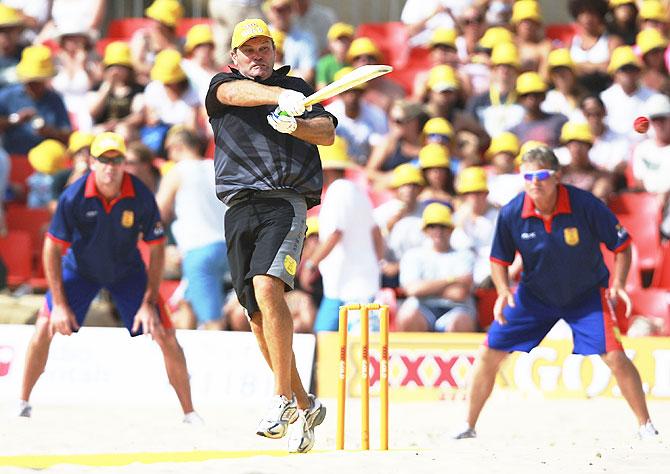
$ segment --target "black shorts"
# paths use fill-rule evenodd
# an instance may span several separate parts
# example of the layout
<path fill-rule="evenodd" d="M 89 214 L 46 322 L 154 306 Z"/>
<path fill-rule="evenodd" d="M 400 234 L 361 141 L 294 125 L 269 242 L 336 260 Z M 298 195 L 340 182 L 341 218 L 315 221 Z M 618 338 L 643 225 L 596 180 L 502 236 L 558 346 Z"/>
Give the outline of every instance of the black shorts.
<path fill-rule="evenodd" d="M 280 190 L 245 193 L 244 197 L 233 198 L 225 215 L 225 229 L 228 258 L 233 285 L 240 303 L 246 310 L 249 317 L 260 310 L 255 297 L 252 280 L 255 275 L 271 275 L 280 279 L 285 283 L 286 291 L 293 289 L 295 275 L 302 251 L 306 228 L 306 202 L 304 197 L 291 191 Z"/>

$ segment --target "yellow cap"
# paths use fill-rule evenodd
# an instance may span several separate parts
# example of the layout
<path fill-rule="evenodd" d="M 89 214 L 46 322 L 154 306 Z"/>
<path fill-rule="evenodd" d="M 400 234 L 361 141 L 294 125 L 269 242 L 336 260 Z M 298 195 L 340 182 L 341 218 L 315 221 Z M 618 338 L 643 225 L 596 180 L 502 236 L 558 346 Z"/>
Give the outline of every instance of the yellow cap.
<path fill-rule="evenodd" d="M 146 16 L 155 20 L 169 27 L 175 27 L 178 21 L 183 17 L 184 9 L 178 0 L 155 0 L 145 11 Z"/>
<path fill-rule="evenodd" d="M 456 182 L 456 191 L 460 194 L 479 192 L 488 192 L 487 175 L 485 169 L 479 166 L 473 166 L 462 169 L 459 173 Z"/>
<path fill-rule="evenodd" d="M 487 49 L 493 49 L 495 45 L 505 43 L 513 43 L 514 40 L 513 35 L 509 30 L 503 27 L 497 26 L 499 27 L 492 27 L 487 29 L 482 37 L 477 44 L 482 48 Z"/>
<path fill-rule="evenodd" d="M 35 45 L 27 47 L 23 50 L 20 62 L 16 65 L 16 73 L 20 82 L 25 82 L 37 80 L 44 80 L 53 77 L 56 73 L 53 62 L 51 50 L 47 47 L 42 45 Z"/>
<path fill-rule="evenodd" d="M 609 4 L 611 8 L 613 8 L 624 5 L 629 4 L 635 4 L 635 0 L 609 0 Z"/>
<path fill-rule="evenodd" d="M 449 154 L 447 149 L 445 146 L 435 143 L 430 143 L 421 148 L 419 155 L 419 162 L 421 169 L 436 168 L 450 168 L 450 163 Z"/>
<path fill-rule="evenodd" d="M 639 32 L 636 38 L 636 43 L 639 48 L 641 53 L 643 56 L 655 49 L 665 49 L 668 45 L 668 41 L 656 28 L 649 28 Z"/>
<path fill-rule="evenodd" d="M 186 75 L 181 66 L 182 55 L 178 51 L 170 49 L 160 51 L 156 56 L 154 64 L 151 70 L 151 79 L 166 84 L 174 84 L 182 81 L 186 79 Z"/>
<path fill-rule="evenodd" d="M 277 52 L 283 52 L 283 48 L 286 35 L 283 31 L 272 27 L 271 31 L 271 36 Z"/>
<path fill-rule="evenodd" d="M 632 47 L 626 45 L 624 46 L 619 46 L 613 50 L 608 67 L 608 72 L 611 74 L 623 67 L 627 65 L 632 65 L 641 68 L 641 64 L 639 59 L 633 51 Z"/>
<path fill-rule="evenodd" d="M 340 69 L 334 74 L 333 79 L 335 81 L 340 79 L 346 75 L 354 70 L 354 68 L 350 66 L 345 66 Z M 362 83 L 358 84 L 351 88 L 353 90 L 365 90 L 367 87 L 367 81 Z"/>
<path fill-rule="evenodd" d="M 375 57 L 379 61 L 381 58 L 381 52 L 370 38 L 364 37 L 360 37 L 353 40 L 348 50 L 347 55 L 347 60 L 350 61 L 354 58 L 358 56 L 365 55 L 370 55 Z"/>
<path fill-rule="evenodd" d="M 642 20 L 652 20 L 661 22 L 666 23 L 668 22 L 668 14 L 665 7 L 660 1 L 654 0 L 645 0 L 640 7 L 639 16 Z"/>
<path fill-rule="evenodd" d="M 161 176 L 165 176 L 176 164 L 177 163 L 173 161 L 168 159 L 169 160 L 161 160 L 161 161 L 158 165 L 158 169 L 161 175 Z"/>
<path fill-rule="evenodd" d="M 423 127 L 423 131 L 424 135 L 430 135 L 434 134 L 439 135 L 445 135 L 449 137 L 453 137 L 454 131 L 452 126 L 450 122 L 444 118 L 440 117 L 435 117 L 428 120 Z"/>
<path fill-rule="evenodd" d="M 427 205 L 424 210 L 422 216 L 423 226 L 424 230 L 428 225 L 441 225 L 449 227 L 453 227 L 452 215 L 448 206 L 437 202 L 434 202 Z"/>
<path fill-rule="evenodd" d="M 423 186 L 425 183 L 420 169 L 410 163 L 406 163 L 398 166 L 393 169 L 391 178 L 390 187 L 394 189 L 405 185 L 412 184 Z"/>
<path fill-rule="evenodd" d="M 353 26 L 349 24 L 341 22 L 335 22 L 329 29 L 327 33 L 327 40 L 333 41 L 341 37 L 349 37 L 353 38 L 355 30 Z"/>
<path fill-rule="evenodd" d="M 311 216 L 306 219 L 306 224 L 307 228 L 306 233 L 306 238 L 319 233 L 319 221 L 317 216 Z"/>
<path fill-rule="evenodd" d="M 570 51 L 566 48 L 560 48 L 551 51 L 548 56 L 548 62 L 549 68 L 565 67 L 569 68 L 574 71 L 575 65 L 570 53 Z"/>
<path fill-rule="evenodd" d="M 211 26 L 206 24 L 197 24 L 190 28 L 187 33 L 184 48 L 185 53 L 190 53 L 196 46 L 207 44 L 214 44 L 214 39 Z"/>
<path fill-rule="evenodd" d="M 512 43 L 499 43 L 493 46 L 491 57 L 491 61 L 494 66 L 503 65 L 509 65 L 518 68 L 520 67 L 520 61 L 517 47 Z"/>
<path fill-rule="evenodd" d="M 242 45 L 249 40 L 256 37 L 263 36 L 272 39 L 272 36 L 268 26 L 262 19 L 247 19 L 240 22 L 235 26 L 232 37 L 231 45 L 231 49 L 235 49 Z"/>
<path fill-rule="evenodd" d="M 328 146 L 319 145 L 317 146 L 321 160 L 322 169 L 345 169 L 353 166 L 348 154 L 348 148 L 347 143 L 343 137 L 336 136 L 333 145 Z"/>
<path fill-rule="evenodd" d="M 516 93 L 519 95 L 523 95 L 532 93 L 543 92 L 547 91 L 547 85 L 538 73 L 534 72 L 524 72 L 516 79 Z"/>
<path fill-rule="evenodd" d="M 451 47 L 455 49 L 457 45 L 455 45 L 457 34 L 455 30 L 450 28 L 436 28 L 433 33 L 430 40 L 429 47 L 433 47 L 437 45 L 446 45 Z"/>
<path fill-rule="evenodd" d="M 541 11 L 538 2 L 534 0 L 521 0 L 514 3 L 511 21 L 514 25 L 524 20 L 532 20 L 541 23 L 542 19 Z"/>
<path fill-rule="evenodd" d="M 69 138 L 67 151 L 72 154 L 74 154 L 86 147 L 90 147 L 93 141 L 94 137 L 91 133 L 83 132 L 78 130 L 71 133 Z"/>
<path fill-rule="evenodd" d="M 28 153 L 28 160 L 31 165 L 37 172 L 47 174 L 53 174 L 65 168 L 66 160 L 65 154 L 66 150 L 64 145 L 59 141 L 52 139 L 46 139 L 32 149 Z"/>
<path fill-rule="evenodd" d="M 594 138 L 589 126 L 587 123 L 581 122 L 567 121 L 561 129 L 560 140 L 563 144 L 571 141 L 578 141 L 593 144 Z"/>
<path fill-rule="evenodd" d="M 126 148 L 124 138 L 120 134 L 113 132 L 103 132 L 95 137 L 91 145 L 91 155 L 97 158 L 108 152 L 113 151 L 118 152 L 118 154 L 125 156 L 126 154 Z"/>
<path fill-rule="evenodd" d="M 15 9 L 8 6 L 4 4 L 0 4 L 0 27 L 8 27 L 15 26 L 23 24 L 23 18 L 21 14 Z"/>
<path fill-rule="evenodd" d="M 545 143 L 537 140 L 530 140 L 523 143 L 520 148 L 519 153 L 515 160 L 515 162 L 519 167 L 521 163 L 523 155 L 529 151 L 536 148 L 549 146 Z"/>
<path fill-rule="evenodd" d="M 504 152 L 510 153 L 511 155 L 516 156 L 519 152 L 519 141 L 517 136 L 511 132 L 502 132 L 492 138 L 491 143 L 486 153 L 487 156 L 491 157 Z"/>
<path fill-rule="evenodd" d="M 128 43 L 123 41 L 115 41 L 108 44 L 105 49 L 103 61 L 104 66 L 108 67 L 110 66 L 117 65 L 129 67 L 132 67 L 132 61 L 130 47 Z"/>
<path fill-rule="evenodd" d="M 431 68 L 429 74 L 427 84 L 432 91 L 438 92 L 458 90 L 459 88 L 459 81 L 453 68 L 448 65 L 438 65 Z"/>

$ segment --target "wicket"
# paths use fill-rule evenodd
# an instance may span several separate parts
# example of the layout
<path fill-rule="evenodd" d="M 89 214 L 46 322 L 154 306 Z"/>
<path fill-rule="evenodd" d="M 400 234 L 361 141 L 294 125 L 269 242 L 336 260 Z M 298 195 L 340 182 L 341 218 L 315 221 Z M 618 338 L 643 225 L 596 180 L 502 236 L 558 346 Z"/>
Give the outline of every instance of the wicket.
<path fill-rule="evenodd" d="M 371 304 L 352 304 L 339 307 L 339 333 L 340 355 L 338 370 L 338 410 L 336 450 L 344 450 L 344 442 L 346 391 L 348 312 L 354 310 L 360 310 L 360 318 L 361 370 L 360 374 L 361 402 L 361 428 L 362 432 L 361 449 L 369 451 L 369 311 L 379 311 L 380 327 L 379 337 L 380 351 L 380 450 L 388 450 L 388 351 L 389 309 L 387 305 Z"/>

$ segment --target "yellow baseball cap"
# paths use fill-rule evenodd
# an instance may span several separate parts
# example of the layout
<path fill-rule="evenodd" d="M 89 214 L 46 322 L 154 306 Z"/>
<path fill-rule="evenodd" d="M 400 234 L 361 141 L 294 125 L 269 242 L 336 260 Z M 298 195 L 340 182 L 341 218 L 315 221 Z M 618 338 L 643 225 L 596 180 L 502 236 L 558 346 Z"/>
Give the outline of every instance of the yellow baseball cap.
<path fill-rule="evenodd" d="M 664 23 L 668 23 L 668 13 L 665 8 L 663 4 L 659 1 L 655 0 L 645 0 L 642 4 L 640 8 L 639 14 L 639 18 L 643 20 L 652 20 Z"/>
<path fill-rule="evenodd" d="M 335 22 L 329 29 L 327 33 L 327 38 L 329 41 L 333 41 L 339 38 L 344 37 L 351 37 L 353 38 L 355 30 L 353 26 L 349 24 L 341 22 Z"/>
<path fill-rule="evenodd" d="M 184 10 L 181 4 L 178 0 L 155 0 L 145 11 L 146 16 L 155 20 L 169 27 L 175 27 L 177 23 L 183 16 Z"/>
<path fill-rule="evenodd" d="M 576 141 L 593 144 L 594 138 L 589 126 L 587 123 L 580 122 L 568 121 L 563 126 L 561 130 L 560 139 L 561 143 L 567 143 L 571 141 Z"/>
<path fill-rule="evenodd" d="M 544 92 L 547 90 L 547 86 L 545 82 L 538 73 L 532 71 L 523 73 L 516 79 L 516 92 L 519 96 L 532 93 Z"/>
<path fill-rule="evenodd" d="M 421 148 L 419 155 L 419 164 L 422 170 L 430 168 L 450 168 L 450 160 L 448 151 L 446 147 L 436 143 L 430 143 Z"/>
<path fill-rule="evenodd" d="M 69 138 L 67 151 L 72 154 L 74 154 L 86 147 L 90 147 L 94 139 L 94 135 L 84 132 L 78 130 L 73 132 L 72 132 Z"/>
<path fill-rule="evenodd" d="M 533 0 L 521 0 L 514 3 L 511 21 L 513 24 L 517 24 L 524 20 L 532 20 L 539 23 L 543 22 L 540 7 L 537 1 Z"/>
<path fill-rule="evenodd" d="M 428 120 L 425 124 L 422 131 L 424 135 L 444 135 L 449 137 L 449 138 L 453 137 L 454 131 L 452 126 L 449 121 L 442 117 L 435 117 Z"/>
<path fill-rule="evenodd" d="M 395 189 L 405 185 L 413 184 L 421 186 L 426 185 L 420 169 L 410 163 L 406 163 L 398 166 L 393 169 L 390 184 L 391 188 Z"/>
<path fill-rule="evenodd" d="M 545 147 L 549 146 L 545 143 L 537 140 L 530 140 L 523 143 L 520 148 L 517 156 L 515 159 L 515 163 L 518 167 L 521 164 L 523 155 L 529 151 L 536 148 Z"/>
<path fill-rule="evenodd" d="M 348 154 L 348 147 L 345 139 L 339 136 L 336 136 L 333 144 L 329 146 L 317 145 L 321 161 L 322 169 L 345 169 L 354 166 Z"/>
<path fill-rule="evenodd" d="M 353 40 L 347 52 L 347 60 L 350 61 L 354 58 L 358 56 L 365 55 L 369 55 L 373 56 L 379 61 L 381 57 L 381 53 L 375 44 L 370 38 L 365 37 L 361 37 Z"/>
<path fill-rule="evenodd" d="M 641 69 L 641 64 L 639 59 L 631 47 L 627 45 L 623 46 L 619 46 L 613 50 L 608 67 L 608 72 L 611 74 L 617 71 L 624 66 L 631 65 Z"/>
<path fill-rule="evenodd" d="M 665 49 L 668 45 L 668 39 L 663 36 L 656 28 L 649 28 L 639 32 L 636 38 L 636 43 L 639 48 L 641 53 L 643 56 L 655 49 Z"/>
<path fill-rule="evenodd" d="M 66 158 L 65 154 L 66 150 L 65 146 L 59 141 L 52 139 L 47 139 L 31 149 L 28 153 L 28 160 L 31 165 L 37 172 L 47 174 L 53 174 L 65 168 L 66 162 Z"/>
<path fill-rule="evenodd" d="M 448 65 L 438 65 L 431 68 L 429 74 L 427 84 L 430 89 L 435 92 L 452 91 L 459 89 L 459 81 L 453 68 Z"/>
<path fill-rule="evenodd" d="M 53 77 L 56 73 L 53 62 L 51 50 L 47 47 L 42 45 L 33 45 L 25 48 L 22 53 L 21 59 L 16 67 L 16 73 L 18 78 L 21 82 L 25 82 L 43 80 Z"/>
<path fill-rule="evenodd" d="M 490 157 L 505 152 L 515 156 L 519 153 L 519 147 L 520 147 L 518 138 L 513 132 L 502 132 L 492 138 L 490 146 L 487 150 L 486 155 Z"/>
<path fill-rule="evenodd" d="M 479 47 L 486 49 L 493 49 L 495 45 L 505 43 L 513 43 L 514 40 L 513 35 L 509 30 L 503 27 L 497 26 L 499 27 L 492 27 L 487 29 L 482 37 L 478 43 Z"/>
<path fill-rule="evenodd" d="M 609 4 L 611 8 L 613 8 L 624 5 L 629 4 L 636 4 L 635 0 L 609 0 Z"/>
<path fill-rule="evenodd" d="M 319 232 L 319 221 L 317 216 L 311 216 L 306 219 L 306 224 L 307 228 L 306 233 L 306 238 L 310 237 L 311 235 L 318 234 Z"/>
<path fill-rule="evenodd" d="M 271 36 L 277 52 L 282 52 L 286 35 L 283 31 L 275 28 L 271 28 Z"/>
<path fill-rule="evenodd" d="M 131 49 L 128 43 L 123 41 L 115 41 L 108 44 L 105 49 L 103 60 L 103 64 L 107 67 L 117 65 L 129 67 L 132 67 Z"/>
<path fill-rule="evenodd" d="M 95 137 L 91 145 L 91 155 L 97 158 L 110 151 L 114 151 L 121 155 L 126 156 L 126 148 L 124 138 L 120 134 L 113 132 L 103 132 Z"/>
<path fill-rule="evenodd" d="M 22 25 L 23 23 L 23 18 L 19 11 L 15 9 L 4 4 L 0 4 L 0 27 L 8 27 Z"/>
<path fill-rule="evenodd" d="M 566 48 L 558 48 L 550 52 L 548 56 L 548 65 L 550 69 L 561 67 L 565 67 L 569 68 L 574 71 L 575 65 L 570 53 L 570 51 Z"/>
<path fill-rule="evenodd" d="M 520 61 L 517 47 L 512 43 L 499 43 L 495 45 L 494 44 L 491 55 L 491 62 L 494 66 L 503 65 L 507 65 L 519 68 L 520 66 Z"/>
<path fill-rule="evenodd" d="M 178 51 L 171 49 L 167 49 L 157 53 L 154 64 L 151 70 L 151 79 L 166 84 L 174 84 L 182 81 L 186 79 L 186 75 L 181 66 L 182 55 Z"/>
<path fill-rule="evenodd" d="M 350 66 L 345 66 L 340 69 L 334 74 L 333 79 L 333 81 L 338 80 L 347 74 L 354 70 L 354 68 Z M 365 90 L 367 87 L 367 83 L 363 82 L 351 88 L 350 90 Z"/>
<path fill-rule="evenodd" d="M 256 37 L 263 36 L 272 39 L 272 36 L 268 26 L 262 19 L 247 19 L 240 22 L 235 26 L 232 37 L 231 45 L 231 49 L 235 49 L 242 45 L 249 40 Z"/>
<path fill-rule="evenodd" d="M 452 213 L 448 206 L 437 202 L 434 202 L 427 205 L 424 210 L 422 215 L 423 229 L 430 225 L 441 225 L 449 227 L 453 227 Z"/>
<path fill-rule="evenodd" d="M 429 43 L 430 48 L 434 47 L 438 45 L 445 45 L 455 49 L 456 45 L 455 46 L 457 34 L 455 30 L 451 28 L 438 28 L 434 30 Z"/>
<path fill-rule="evenodd" d="M 214 38 L 211 26 L 207 24 L 197 24 L 190 28 L 186 36 L 186 40 L 184 46 L 184 53 L 191 53 L 195 47 L 206 44 L 214 44 Z"/>
<path fill-rule="evenodd" d="M 479 192 L 488 192 L 487 174 L 484 168 L 479 166 L 473 166 L 462 169 L 459 173 L 456 182 L 456 191 L 460 194 Z"/>

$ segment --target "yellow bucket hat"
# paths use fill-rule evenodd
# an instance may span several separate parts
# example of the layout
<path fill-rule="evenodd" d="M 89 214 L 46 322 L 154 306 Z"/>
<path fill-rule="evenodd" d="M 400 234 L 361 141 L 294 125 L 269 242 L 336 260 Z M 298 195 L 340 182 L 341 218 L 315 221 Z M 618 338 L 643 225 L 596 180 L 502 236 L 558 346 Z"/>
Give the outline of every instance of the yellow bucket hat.
<path fill-rule="evenodd" d="M 532 93 L 542 93 L 547 90 L 547 86 L 545 82 L 537 72 L 524 72 L 516 79 L 516 93 L 520 96 Z"/>
<path fill-rule="evenodd" d="M 652 20 L 664 23 L 668 23 L 668 13 L 665 8 L 663 4 L 659 1 L 655 0 L 645 0 L 642 4 L 640 8 L 639 14 L 639 18 L 643 20 Z"/>
<path fill-rule="evenodd" d="M 242 45 L 249 40 L 256 37 L 263 36 L 272 39 L 272 36 L 268 26 L 262 19 L 246 19 L 237 24 L 234 29 L 231 42 L 231 49 L 235 49 Z"/>
<path fill-rule="evenodd" d="M 524 20 L 532 20 L 539 23 L 542 23 L 542 14 L 538 2 L 534 0 L 521 0 L 514 3 L 511 21 L 515 25 Z"/>
<path fill-rule="evenodd" d="M 183 16 L 184 10 L 181 4 L 178 0 L 155 0 L 145 11 L 146 16 L 170 27 L 175 27 L 177 23 Z"/>
<path fill-rule="evenodd" d="M 154 64 L 151 70 L 151 79 L 166 84 L 174 84 L 182 81 L 186 79 L 186 75 L 181 66 L 182 55 L 178 51 L 170 49 L 167 49 L 157 53 Z"/>
<path fill-rule="evenodd" d="M 452 215 L 449 207 L 440 203 L 434 202 L 427 205 L 423 212 L 422 216 L 423 228 L 425 228 L 430 225 L 441 225 L 449 227 L 453 227 Z"/>
<path fill-rule="evenodd" d="M 65 168 L 66 162 L 66 158 L 65 154 L 66 150 L 65 146 L 59 141 L 52 139 L 47 139 L 31 149 L 28 153 L 28 160 L 31 165 L 37 172 L 51 175 Z"/>
<path fill-rule="evenodd" d="M 459 81 L 453 68 L 448 65 L 437 65 L 430 69 L 427 84 L 430 89 L 435 92 L 452 91 L 459 89 Z"/>
<path fill-rule="evenodd" d="M 370 38 L 364 37 L 360 37 L 353 40 L 347 52 L 347 60 L 350 61 L 354 58 L 358 56 L 365 55 L 370 55 L 375 57 L 379 61 L 381 58 L 381 53 L 375 44 Z"/>
<path fill-rule="evenodd" d="M 23 23 L 23 18 L 21 14 L 15 9 L 4 4 L 0 4 L 0 27 L 8 27 L 22 25 Z"/>
<path fill-rule="evenodd" d="M 413 184 L 421 186 L 426 185 L 420 169 L 410 163 L 406 163 L 398 166 L 393 169 L 390 184 L 391 188 L 395 189 L 405 185 Z"/>
<path fill-rule="evenodd" d="M 214 38 L 211 26 L 206 24 L 197 24 L 190 28 L 186 36 L 186 40 L 184 46 L 184 51 L 189 54 L 197 46 L 205 44 L 214 44 Z"/>
<path fill-rule="evenodd" d="M 67 151 L 71 154 L 74 154 L 86 147 L 90 147 L 93 141 L 94 137 L 92 134 L 84 132 L 78 130 L 71 133 L 69 138 Z"/>
<path fill-rule="evenodd" d="M 624 5 L 629 4 L 636 4 L 635 0 L 609 0 L 609 4 L 611 8 L 613 8 Z"/>
<path fill-rule="evenodd" d="M 491 61 L 494 66 L 503 65 L 507 65 L 519 68 L 520 66 L 520 61 L 517 47 L 512 43 L 499 43 L 493 46 L 491 57 Z"/>
<path fill-rule="evenodd" d="M 575 65 L 570 53 L 570 51 L 566 48 L 560 48 L 551 51 L 548 56 L 548 65 L 550 69 L 561 67 L 565 67 L 569 68 L 574 71 Z"/>
<path fill-rule="evenodd" d="M 103 132 L 95 137 L 91 145 L 91 155 L 97 158 L 110 151 L 115 151 L 124 156 L 126 155 L 125 139 L 120 134 L 113 132 Z"/>
<path fill-rule="evenodd" d="M 636 43 L 639 48 L 641 53 L 643 56 L 655 49 L 665 49 L 668 45 L 668 39 L 663 36 L 657 29 L 651 28 L 639 32 L 636 38 Z"/>
<path fill-rule="evenodd" d="M 123 41 L 115 41 L 108 44 L 105 49 L 103 60 L 103 64 L 107 67 L 116 65 L 128 67 L 132 67 L 131 49 L 128 43 Z"/>
<path fill-rule="evenodd" d="M 348 154 L 348 148 L 345 139 L 339 136 L 336 136 L 333 145 L 328 146 L 319 145 L 317 146 L 321 160 L 322 169 L 345 169 L 354 166 Z"/>
<path fill-rule="evenodd" d="M 329 41 L 333 41 L 339 38 L 344 37 L 349 37 L 353 38 L 355 30 L 353 26 L 349 24 L 341 22 L 335 22 L 329 29 L 327 33 L 327 38 Z"/>
<path fill-rule="evenodd" d="M 430 135 L 444 135 L 449 137 L 449 138 L 453 137 L 454 131 L 452 126 L 450 122 L 444 118 L 440 117 L 435 117 L 428 120 L 425 124 L 422 131 L 425 136 Z"/>
<path fill-rule="evenodd" d="M 354 70 L 354 68 L 350 66 L 345 66 L 340 69 L 334 74 L 333 79 L 334 81 L 338 80 L 343 77 L 347 74 Z M 358 90 L 365 90 L 367 87 L 367 82 L 363 82 L 351 88 L 351 89 Z"/>
<path fill-rule="evenodd" d="M 632 65 L 641 70 L 641 64 L 639 59 L 631 47 L 626 45 L 624 46 L 619 46 L 613 50 L 608 67 L 608 72 L 611 74 L 617 71 L 621 68 L 628 65 Z"/>
<path fill-rule="evenodd" d="M 310 237 L 311 235 L 318 234 L 319 232 L 319 221 L 317 216 L 311 216 L 306 219 L 306 224 L 307 228 L 306 233 L 306 238 Z"/>
<path fill-rule="evenodd" d="M 561 130 L 560 139 L 561 143 L 567 143 L 571 141 L 576 141 L 593 144 L 594 138 L 589 126 L 587 123 L 580 122 L 568 121 L 563 126 Z"/>
<path fill-rule="evenodd" d="M 479 192 L 488 192 L 487 174 L 484 168 L 479 166 L 470 166 L 472 167 L 467 167 L 459 172 L 456 182 L 456 191 L 460 194 Z"/>
<path fill-rule="evenodd" d="M 529 140 L 521 145 L 519 152 L 515 160 L 515 165 L 520 166 L 522 162 L 522 158 L 524 154 L 533 149 L 543 147 L 549 146 L 545 143 L 537 140 Z"/>
<path fill-rule="evenodd" d="M 421 148 L 419 155 L 419 164 L 422 170 L 430 168 L 450 168 L 450 159 L 446 147 L 436 143 L 430 143 Z"/>
<path fill-rule="evenodd" d="M 54 76 L 56 73 L 53 62 L 51 50 L 47 47 L 42 45 L 36 45 L 27 47 L 23 50 L 20 62 L 16 65 L 16 71 L 18 78 L 21 82 L 26 82 L 38 80 L 45 80 Z"/>
<path fill-rule="evenodd" d="M 445 45 L 455 49 L 456 47 L 456 40 L 457 34 L 455 30 L 450 28 L 438 28 L 434 30 L 429 43 L 430 48 L 434 47 L 438 45 Z"/>
<path fill-rule="evenodd" d="M 499 44 L 508 43 L 513 43 L 514 40 L 513 35 L 509 30 L 503 27 L 497 26 L 499 27 L 492 27 L 487 29 L 482 37 L 478 43 L 479 47 L 486 49 L 493 49 L 495 45 Z"/>
<path fill-rule="evenodd" d="M 509 153 L 515 157 L 519 152 L 519 141 L 517 136 L 511 132 L 502 132 L 492 138 L 491 143 L 486 153 L 489 158 L 503 152 Z"/>

